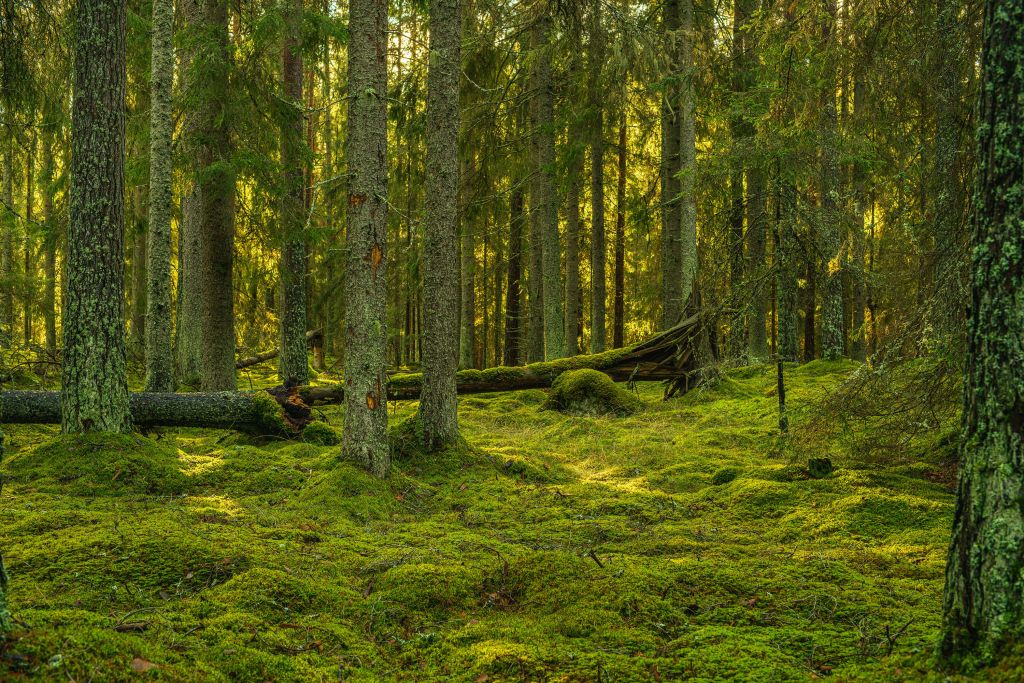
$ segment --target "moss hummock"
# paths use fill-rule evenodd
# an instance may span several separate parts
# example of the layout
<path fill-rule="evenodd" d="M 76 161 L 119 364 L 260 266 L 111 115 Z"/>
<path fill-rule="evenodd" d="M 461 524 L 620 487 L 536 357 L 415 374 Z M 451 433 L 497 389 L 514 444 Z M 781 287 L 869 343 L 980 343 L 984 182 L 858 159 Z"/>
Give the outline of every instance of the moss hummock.
<path fill-rule="evenodd" d="M 571 415 L 615 415 L 620 417 L 634 414 L 642 408 L 643 402 L 631 393 L 617 385 L 608 375 L 594 369 L 579 369 L 565 372 L 556 379 L 542 409 L 554 410 Z"/>
<path fill-rule="evenodd" d="M 182 474 L 177 452 L 143 436 L 124 434 L 90 433 L 74 435 L 63 435 L 27 451 L 16 454 L 6 460 L 2 470 L 5 477 L 41 492 L 64 493 L 75 495 L 108 495 L 124 493 L 165 495 L 182 493 L 188 487 L 188 479 Z"/>

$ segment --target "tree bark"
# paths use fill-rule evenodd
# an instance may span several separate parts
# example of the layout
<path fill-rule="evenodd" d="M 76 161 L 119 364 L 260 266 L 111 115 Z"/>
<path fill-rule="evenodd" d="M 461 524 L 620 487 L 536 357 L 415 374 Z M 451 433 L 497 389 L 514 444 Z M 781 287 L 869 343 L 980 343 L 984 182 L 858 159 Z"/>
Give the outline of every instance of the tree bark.
<path fill-rule="evenodd" d="M 125 326 L 123 301 L 125 100 L 126 78 L 126 5 L 124 0 L 81 0 L 75 4 L 75 22 L 71 174 L 68 235 L 65 274 L 61 411 L 63 432 L 103 431 L 124 432 L 131 430 L 126 369 Z"/>
<path fill-rule="evenodd" d="M 523 239 L 524 207 L 524 195 L 521 187 L 515 187 L 510 198 L 510 212 L 509 251 L 507 265 L 507 280 L 505 314 L 505 334 L 503 364 L 507 366 L 516 366 L 520 364 L 521 321 L 521 282 L 522 272 L 521 263 Z"/>
<path fill-rule="evenodd" d="M 280 349 L 279 377 L 283 386 L 296 386 L 308 383 L 309 375 L 306 334 L 307 322 L 307 259 L 305 235 L 305 169 L 303 134 L 305 116 L 303 100 L 303 73 L 301 21 L 303 4 L 301 0 L 291 0 L 285 19 L 282 59 L 282 81 L 285 106 L 281 107 L 281 165 L 283 194 L 280 201 L 281 249 L 279 264 L 279 280 L 281 284 Z"/>
<path fill-rule="evenodd" d="M 43 308 L 45 332 L 45 348 L 50 355 L 55 354 L 57 347 L 56 316 L 56 282 L 57 278 L 56 257 L 60 231 L 54 223 L 54 201 L 55 191 L 54 187 L 53 128 L 55 124 L 48 119 L 44 124 L 42 132 L 42 157 L 41 180 L 43 187 L 43 219 L 45 227 L 44 246 L 44 275 L 45 279 L 43 299 Z"/>
<path fill-rule="evenodd" d="M 952 665 L 984 665 L 1015 647 L 1024 635 L 1024 516 L 1021 506 L 1024 493 L 1024 240 L 1024 82 L 1019 76 L 1024 70 L 1024 4 L 1003 0 L 987 0 L 985 14 L 977 146 L 978 169 L 972 236 L 972 290 L 968 332 L 958 490 L 952 539 L 947 562 L 942 636 L 939 648 L 940 656 Z"/>
<path fill-rule="evenodd" d="M 459 94 L 461 66 L 461 4 L 459 0 L 429 0 L 429 50 L 426 138 L 426 214 L 423 251 L 424 279 L 423 292 L 424 302 L 431 314 L 426 318 L 422 337 L 423 349 L 423 385 L 419 413 L 424 445 L 432 451 L 458 440 L 457 396 L 455 377 L 459 362 L 458 333 L 458 274 L 456 266 L 459 207 L 458 200 L 459 179 L 458 140 L 460 125 Z"/>
<path fill-rule="evenodd" d="M 31 133 L 28 140 L 26 155 L 25 214 L 26 224 L 26 232 L 24 244 L 24 295 L 23 326 L 23 340 L 26 347 L 33 343 L 33 329 L 34 303 L 36 290 L 35 279 L 36 274 L 35 251 L 34 242 L 30 226 L 34 223 L 35 193 L 34 187 L 35 171 L 35 134 Z"/>
<path fill-rule="evenodd" d="M 152 392 L 166 392 L 174 390 L 174 374 L 172 348 L 171 272 L 171 237 L 173 164 L 172 153 L 173 132 L 172 99 L 174 64 L 173 37 L 174 11 L 173 0 L 153 0 L 151 76 L 149 219 L 147 229 L 145 360 L 146 366 L 145 389 Z"/>
<path fill-rule="evenodd" d="M 476 248 L 473 219 L 464 210 L 461 222 L 460 241 L 457 245 L 457 255 L 460 261 L 460 274 L 455 275 L 461 286 L 460 297 L 461 309 L 457 318 L 459 323 L 458 337 L 459 341 L 459 367 L 464 368 L 476 368 L 475 358 L 476 338 L 476 265 L 475 254 Z M 466 172 L 463 176 L 463 182 L 469 182 L 475 175 L 472 166 L 472 152 L 465 161 Z M 465 187 L 467 197 L 471 194 Z M 464 206 L 471 202 L 465 201 Z"/>
<path fill-rule="evenodd" d="M 590 143 L 591 153 L 591 210 L 592 218 L 590 263 L 591 269 L 590 319 L 591 323 L 590 349 L 592 353 L 604 352 L 606 345 L 605 309 L 607 296 L 606 289 L 606 248 L 604 182 L 604 94 L 601 79 L 605 55 L 604 34 L 601 19 L 601 0 L 591 0 L 592 25 L 589 55 L 590 63 L 588 89 L 593 118 Z"/>
<path fill-rule="evenodd" d="M 14 326 L 14 293 L 13 276 L 15 265 L 14 244 L 15 216 L 13 202 L 14 148 L 14 137 L 10 126 L 5 126 L 3 136 L 4 148 L 0 198 L 3 205 L 0 209 L 0 232 L 0 276 L 3 282 L 0 294 L 0 346 L 7 348 L 13 346 Z"/>
<path fill-rule="evenodd" d="M 618 169 L 616 207 L 614 282 L 614 310 L 613 333 L 613 348 L 621 348 L 624 343 L 624 324 L 625 308 L 624 304 L 625 264 L 626 172 L 626 154 L 627 136 L 625 103 L 619 126 L 618 145 Z"/>
<path fill-rule="evenodd" d="M 819 179 L 820 205 L 821 211 L 819 244 L 823 260 L 821 267 L 824 279 L 822 297 L 821 328 L 821 355 L 824 360 L 836 360 L 844 355 L 842 284 L 842 263 L 837 182 L 839 178 L 838 147 L 838 120 L 836 100 L 836 71 L 832 33 L 834 29 L 836 10 L 836 0 L 825 0 L 825 13 L 821 29 L 821 46 L 824 51 L 824 78 L 820 130 L 820 151 L 821 163 Z"/>
<path fill-rule="evenodd" d="M 580 339 L 582 332 L 582 303 L 580 285 L 580 258 L 579 254 L 580 230 L 580 187 L 582 179 L 583 165 L 582 150 L 574 151 L 569 162 L 568 192 L 566 198 L 566 245 L 565 268 L 566 272 L 565 283 L 565 333 L 567 356 L 575 356 L 581 352 Z"/>
<path fill-rule="evenodd" d="M 679 177 L 681 166 L 681 82 L 683 78 L 680 51 L 680 0 L 665 0 L 663 7 L 663 28 L 667 65 L 664 91 L 661 103 L 661 167 L 660 171 L 662 232 L 661 237 L 661 278 L 662 328 L 668 328 L 680 319 L 685 301 L 682 297 L 682 240 L 681 191 Z"/>
<path fill-rule="evenodd" d="M 351 0 L 349 12 L 348 73 L 349 79 L 349 108 L 347 132 L 348 192 L 345 306 L 345 354 L 344 371 L 346 391 L 343 454 L 378 476 L 386 476 L 390 466 L 387 438 L 386 381 L 387 317 L 386 284 L 387 178 L 387 79 L 386 58 L 387 36 L 387 0 Z"/>

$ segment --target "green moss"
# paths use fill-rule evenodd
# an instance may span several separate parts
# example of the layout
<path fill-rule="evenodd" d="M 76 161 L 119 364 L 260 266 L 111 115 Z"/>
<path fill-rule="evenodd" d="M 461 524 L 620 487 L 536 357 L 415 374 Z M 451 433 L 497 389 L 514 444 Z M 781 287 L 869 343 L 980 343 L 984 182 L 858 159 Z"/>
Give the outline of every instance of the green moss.
<path fill-rule="evenodd" d="M 727 467 L 716 471 L 711 480 L 712 485 L 719 486 L 730 482 L 737 478 L 740 473 L 740 469 L 733 467 Z"/>
<path fill-rule="evenodd" d="M 335 446 L 341 444 L 341 435 L 331 426 L 323 422 L 318 421 L 311 423 L 304 428 L 302 432 L 302 439 L 307 443 L 322 446 Z"/>
<path fill-rule="evenodd" d="M 615 384 L 613 380 L 603 373 L 590 369 L 570 370 L 560 375 L 554 382 L 543 409 L 554 410 L 573 415 L 608 415 L 625 416 L 634 414 L 642 408 L 643 404 L 640 399 Z"/>
<path fill-rule="evenodd" d="M 77 495 L 108 495 L 121 493 L 148 494 L 177 494 L 185 491 L 188 481 L 182 473 L 177 453 L 150 439 L 136 435 L 90 433 L 78 435 L 62 435 L 46 443 L 8 458 L 3 465 L 4 476 L 20 483 L 24 483 L 39 491 Z"/>

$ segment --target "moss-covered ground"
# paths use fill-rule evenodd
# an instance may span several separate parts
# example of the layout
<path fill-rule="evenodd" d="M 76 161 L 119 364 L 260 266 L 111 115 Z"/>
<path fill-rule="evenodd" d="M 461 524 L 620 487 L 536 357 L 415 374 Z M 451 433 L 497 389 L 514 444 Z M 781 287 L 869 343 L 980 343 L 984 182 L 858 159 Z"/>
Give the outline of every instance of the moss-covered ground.
<path fill-rule="evenodd" d="M 639 385 L 644 409 L 629 417 L 573 417 L 541 409 L 543 390 L 462 397 L 459 416 L 469 447 L 428 458 L 408 452 L 385 483 L 338 459 L 337 433 L 321 430 L 303 441 L 259 440 L 229 432 L 169 430 L 136 437 L 70 439 L 47 427 L 8 427 L 0 524 L 16 629 L 0 657 L 0 679 L 226 681 L 668 681 L 945 680 L 931 669 L 930 653 L 939 627 L 943 569 L 954 500 L 948 474 L 925 441 L 893 463 L 863 462 L 828 443 L 800 445 L 832 458 L 837 469 L 822 479 L 808 479 L 794 451 L 777 439 L 773 372 L 765 367 L 730 372 L 719 386 L 662 403 L 660 385 Z M 853 365 L 818 363 L 790 370 L 788 392 L 792 417 L 849 373 Z M 984 679 L 1021 681 L 1020 660 L 1010 659 Z M 415 402 L 392 405 L 394 423 L 414 413 Z M 321 411 L 330 426 L 341 427 L 339 408 Z"/>

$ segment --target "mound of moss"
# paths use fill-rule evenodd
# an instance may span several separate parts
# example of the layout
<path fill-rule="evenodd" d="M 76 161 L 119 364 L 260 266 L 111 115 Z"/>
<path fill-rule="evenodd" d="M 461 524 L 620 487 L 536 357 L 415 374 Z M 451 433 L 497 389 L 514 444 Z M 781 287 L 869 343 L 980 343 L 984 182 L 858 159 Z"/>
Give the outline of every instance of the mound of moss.
<path fill-rule="evenodd" d="M 594 369 L 581 369 L 568 371 L 560 375 L 554 382 L 550 393 L 542 406 L 542 410 L 553 410 L 571 415 L 607 415 L 624 416 L 631 415 L 639 411 L 643 404 L 641 400 L 626 390 L 618 386 L 608 375 Z"/>
<path fill-rule="evenodd" d="M 188 480 L 182 472 L 176 450 L 166 447 L 150 439 L 132 434 L 90 434 L 61 435 L 32 449 L 11 457 L 4 463 L 3 472 L 5 477 L 41 492 L 56 492 L 76 495 L 157 494 L 161 495 L 180 494 L 187 488 Z"/>
<path fill-rule="evenodd" d="M 341 444 L 341 436 L 338 431 L 326 423 L 317 421 L 311 423 L 305 427 L 302 433 L 302 439 L 307 443 L 320 446 L 335 446 Z"/>

